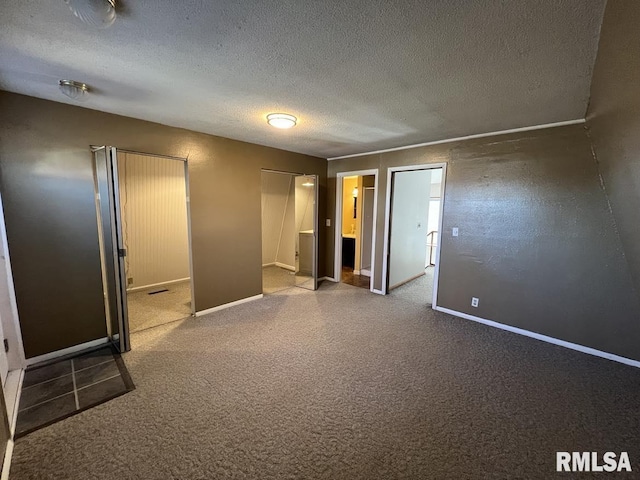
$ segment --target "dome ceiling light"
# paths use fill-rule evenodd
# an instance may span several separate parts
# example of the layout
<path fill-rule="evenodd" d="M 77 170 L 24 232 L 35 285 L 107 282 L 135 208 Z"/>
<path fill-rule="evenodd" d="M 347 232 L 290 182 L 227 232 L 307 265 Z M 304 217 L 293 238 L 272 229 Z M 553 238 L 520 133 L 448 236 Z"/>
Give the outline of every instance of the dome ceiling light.
<path fill-rule="evenodd" d="M 64 95 L 74 100 L 80 101 L 85 100 L 89 92 L 89 87 L 84 83 L 78 82 L 71 80 L 60 80 L 59 85 L 60 89 Z"/>
<path fill-rule="evenodd" d="M 113 24 L 116 18 L 115 0 L 64 0 L 75 16 L 90 26 L 101 29 L 107 28 Z"/>
<path fill-rule="evenodd" d="M 285 129 L 291 128 L 297 124 L 297 118 L 293 115 L 282 113 L 272 113 L 267 116 L 267 123 L 272 126 L 276 128 Z"/>

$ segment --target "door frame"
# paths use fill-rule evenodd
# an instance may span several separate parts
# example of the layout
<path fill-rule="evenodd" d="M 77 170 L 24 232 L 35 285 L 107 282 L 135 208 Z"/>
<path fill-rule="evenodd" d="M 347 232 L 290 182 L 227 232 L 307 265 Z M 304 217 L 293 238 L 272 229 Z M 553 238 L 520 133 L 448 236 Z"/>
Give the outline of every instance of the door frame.
<path fill-rule="evenodd" d="M 185 191 L 186 203 L 187 230 L 189 262 L 190 287 L 191 303 L 191 316 L 195 316 L 196 312 L 195 307 L 194 270 L 192 242 L 192 230 L 191 211 L 189 178 L 189 162 L 187 158 L 179 157 L 168 155 L 154 154 L 141 152 L 125 149 L 117 149 L 118 152 L 151 157 L 156 157 L 171 160 L 183 162 L 184 166 Z"/>
<path fill-rule="evenodd" d="M 8 373 L 5 383 L 2 387 L 5 399 L 5 404 L 7 416 L 7 424 L 9 428 L 9 442 L 12 442 L 18 415 L 19 400 L 25 369 L 27 365 L 24 350 L 14 285 L 6 227 L 2 197 L 0 192 L 0 239 L 5 258 L 5 271 L 0 272 L 7 280 L 7 292 L 11 313 L 11 317 L 7 323 L 8 329 L 3 324 L 3 332 L 9 343 L 10 347 L 7 357 Z M 5 458 L 3 473 L 5 468 L 9 468 Z M 10 460 L 10 454 L 7 449 L 7 456 Z"/>
<path fill-rule="evenodd" d="M 444 207 L 447 166 L 446 162 L 390 167 L 387 168 L 387 185 L 385 211 L 384 245 L 383 250 L 383 263 L 382 290 L 385 295 L 389 293 L 388 287 L 389 253 L 391 214 L 391 208 L 393 176 L 396 172 L 424 170 L 430 170 L 442 168 L 442 181 L 441 185 L 438 230 L 434 274 L 432 304 L 432 309 L 436 310 L 437 302 L 438 284 L 440 269 L 440 257 Z"/>
<path fill-rule="evenodd" d="M 357 176 L 374 176 L 374 196 L 372 238 L 371 269 L 370 283 L 369 290 L 374 293 L 382 293 L 374 289 L 374 282 L 377 265 L 375 261 L 376 245 L 376 237 L 378 209 L 378 202 L 379 168 L 371 169 L 339 172 L 336 173 L 336 210 L 334 224 L 334 278 L 331 280 L 339 284 L 341 279 L 342 259 L 342 236 L 343 188 L 343 181 L 344 177 Z"/>
<path fill-rule="evenodd" d="M 118 148 L 113 146 L 90 146 L 93 153 L 104 148 L 107 155 L 107 180 L 112 189 L 109 201 L 110 222 L 112 235 L 110 240 L 113 250 L 113 255 L 111 259 L 104 258 L 104 262 L 113 261 L 115 266 L 116 286 L 116 299 L 120 331 L 112 337 L 110 333 L 111 329 L 109 317 L 107 313 L 107 331 L 109 339 L 118 343 L 122 352 L 131 350 L 128 309 L 128 295 L 126 282 L 125 259 L 126 255 L 119 254 L 124 248 L 122 226 L 122 211 L 120 203 L 120 186 L 118 172 L 118 153 L 125 153 L 162 158 L 169 160 L 180 161 L 184 163 L 185 187 L 185 205 L 187 217 L 187 228 L 189 257 L 191 308 L 191 316 L 195 316 L 195 301 L 193 268 L 191 218 L 189 180 L 188 159 L 169 155 L 153 154 Z M 101 222 L 100 210 L 98 206 L 98 224 Z M 99 202 L 103 201 L 98 194 L 95 201 Z M 105 310 L 108 311 L 109 305 L 105 303 Z M 102 235 L 100 227 L 97 234 Z M 104 267 L 103 263 L 103 282 L 104 280 Z M 103 250 L 100 257 L 104 257 Z M 107 288 L 105 284 L 105 292 Z"/>
<path fill-rule="evenodd" d="M 317 291 L 320 281 L 318 272 L 319 270 L 319 213 L 319 190 L 320 175 L 313 173 L 304 173 L 279 170 L 265 168 L 261 168 L 260 173 L 264 172 L 291 176 L 294 180 L 295 185 L 295 177 L 305 176 L 314 178 L 314 188 L 315 192 L 314 197 L 314 234 L 313 238 L 314 252 L 312 271 L 314 283 L 314 287 L 313 291 Z M 261 215 L 260 228 L 260 244 L 262 249 L 262 217 Z M 304 288 L 294 284 L 293 287 Z M 260 192 L 262 196 L 262 183 L 261 185 Z M 261 258 L 261 270 L 262 268 L 262 256 Z M 261 285 L 263 279 L 261 274 Z M 261 290 L 265 287 L 262 285 Z M 263 290 L 261 294 L 264 294 Z"/>

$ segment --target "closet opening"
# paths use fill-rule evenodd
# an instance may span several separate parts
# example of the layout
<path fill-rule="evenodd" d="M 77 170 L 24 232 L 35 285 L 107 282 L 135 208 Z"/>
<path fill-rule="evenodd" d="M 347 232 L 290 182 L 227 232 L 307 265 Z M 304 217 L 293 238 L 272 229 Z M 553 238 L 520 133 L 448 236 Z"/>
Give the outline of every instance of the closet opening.
<path fill-rule="evenodd" d="M 105 302 L 108 335 L 121 352 L 129 350 L 129 334 L 186 318 L 194 314 L 187 160 L 121 150 L 111 147 L 98 147 L 94 149 L 94 172 Z"/>
<path fill-rule="evenodd" d="M 317 214 L 318 176 L 267 170 L 262 170 L 261 175 L 262 273 L 263 294 L 272 294 L 294 287 L 298 287 L 313 290 L 317 289 Z"/>

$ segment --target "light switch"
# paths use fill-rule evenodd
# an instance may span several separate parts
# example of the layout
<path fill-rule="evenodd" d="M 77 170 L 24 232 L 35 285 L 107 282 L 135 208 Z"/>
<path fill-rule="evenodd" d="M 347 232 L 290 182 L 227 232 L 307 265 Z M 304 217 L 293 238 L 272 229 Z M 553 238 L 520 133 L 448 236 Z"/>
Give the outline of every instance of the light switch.
<path fill-rule="evenodd" d="M 458 237 L 458 232 L 459 234 L 458 227 L 453 227 L 452 230 L 452 236 L 454 237 Z"/>
<path fill-rule="evenodd" d="M 326 226 L 329 227 L 331 226 L 331 219 L 327 218 L 326 221 Z"/>

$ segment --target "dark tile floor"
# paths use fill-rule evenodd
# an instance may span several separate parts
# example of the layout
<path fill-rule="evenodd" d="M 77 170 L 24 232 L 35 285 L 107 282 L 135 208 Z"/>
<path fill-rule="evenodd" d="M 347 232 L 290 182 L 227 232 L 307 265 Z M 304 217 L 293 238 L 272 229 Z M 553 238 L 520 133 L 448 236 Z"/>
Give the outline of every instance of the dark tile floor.
<path fill-rule="evenodd" d="M 20 400 L 19 411 L 16 429 L 16 437 L 19 437 L 132 390 L 134 387 L 122 359 L 109 346 L 40 366 L 33 366 L 25 372 Z"/>
<path fill-rule="evenodd" d="M 343 266 L 341 274 L 341 282 L 358 287 L 370 289 L 370 277 L 363 275 L 358 275 L 354 274 L 354 270 L 351 268 Z"/>

